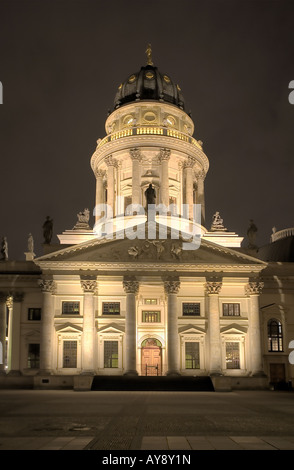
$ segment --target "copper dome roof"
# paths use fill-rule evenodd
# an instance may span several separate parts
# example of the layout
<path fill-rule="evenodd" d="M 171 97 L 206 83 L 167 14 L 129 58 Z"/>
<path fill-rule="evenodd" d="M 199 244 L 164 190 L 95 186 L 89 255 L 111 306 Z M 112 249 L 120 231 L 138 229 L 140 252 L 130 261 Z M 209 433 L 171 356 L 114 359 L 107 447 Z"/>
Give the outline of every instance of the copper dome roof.
<path fill-rule="evenodd" d="M 185 105 L 183 96 L 180 87 L 174 83 L 169 75 L 163 74 L 153 65 L 149 64 L 141 68 L 139 72 L 131 74 L 123 83 L 121 83 L 117 91 L 114 102 L 114 110 L 128 103 L 142 101 L 142 100 L 163 102 L 175 105 L 185 111 Z"/>

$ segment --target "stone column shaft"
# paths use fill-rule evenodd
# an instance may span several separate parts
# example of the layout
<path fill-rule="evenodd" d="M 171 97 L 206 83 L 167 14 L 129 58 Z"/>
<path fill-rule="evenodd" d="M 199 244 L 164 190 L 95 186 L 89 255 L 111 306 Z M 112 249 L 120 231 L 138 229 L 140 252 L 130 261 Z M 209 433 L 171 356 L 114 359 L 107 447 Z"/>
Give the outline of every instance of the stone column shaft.
<path fill-rule="evenodd" d="M 5 293 L 0 293 L 0 373 L 5 373 L 5 367 L 6 345 L 6 313 L 7 309 L 6 304 L 7 295 L 3 294 Z"/>
<path fill-rule="evenodd" d="M 220 336 L 220 323 L 219 300 L 219 294 L 222 284 L 221 282 L 206 282 L 206 289 L 208 296 L 208 329 L 209 333 L 210 365 L 209 367 L 211 375 L 221 374 L 222 368 L 222 354 Z"/>
<path fill-rule="evenodd" d="M 136 336 L 136 295 L 138 291 L 139 287 L 139 283 L 134 280 L 124 280 L 123 284 L 126 294 L 126 311 L 125 334 L 125 350 L 126 354 L 125 363 L 125 375 L 138 375 L 136 367 L 136 355 L 137 351 Z"/>
<path fill-rule="evenodd" d="M 52 374 L 52 359 L 53 351 L 54 329 L 54 318 L 53 299 L 53 295 L 55 286 L 54 281 L 50 280 L 43 280 L 39 282 L 43 292 L 43 303 L 41 320 L 40 343 L 40 374 Z"/>
<path fill-rule="evenodd" d="M 140 183 L 141 177 L 141 153 L 139 149 L 135 148 L 130 150 L 130 154 L 132 159 L 132 204 L 141 204 L 141 187 Z"/>
<path fill-rule="evenodd" d="M 94 374 L 94 357 L 95 325 L 94 295 L 97 286 L 97 282 L 93 279 L 81 279 L 81 283 L 84 293 L 83 323 L 83 329 L 82 352 L 82 369 L 84 374 Z"/>
<path fill-rule="evenodd" d="M 101 170 L 97 170 L 95 173 L 96 177 L 96 206 L 104 203 L 104 196 L 103 177 L 103 173 Z M 97 222 L 101 217 L 101 215 L 95 215 L 95 221 Z"/>
<path fill-rule="evenodd" d="M 169 180 L 168 167 L 170 156 L 170 150 L 168 149 L 161 149 L 159 159 L 161 162 L 161 203 L 167 207 L 169 206 Z"/>
<path fill-rule="evenodd" d="M 250 356 L 251 360 L 251 373 L 256 376 L 263 375 L 263 363 L 262 358 L 261 337 L 260 324 L 259 301 L 259 296 L 261 292 L 263 286 L 263 282 L 249 282 L 247 289 L 247 293 L 250 298 L 250 305 L 249 328 Z"/>
<path fill-rule="evenodd" d="M 201 204 L 201 225 L 205 227 L 205 201 L 204 186 L 204 182 L 205 176 L 204 172 L 202 172 L 198 174 L 197 179 L 197 187 L 196 202 L 197 204 Z"/>
<path fill-rule="evenodd" d="M 178 328 L 177 296 L 180 286 L 180 282 L 173 280 L 171 281 L 165 281 L 164 284 L 165 291 L 167 295 L 167 311 L 168 317 L 167 328 L 168 368 L 167 375 L 180 375 L 180 346 Z"/>
<path fill-rule="evenodd" d="M 21 303 L 23 296 L 22 294 L 13 294 L 13 298 L 11 301 L 9 312 L 9 319 L 8 342 L 8 368 L 10 375 L 20 375 L 20 323 Z"/>
<path fill-rule="evenodd" d="M 110 155 L 105 160 L 106 163 L 108 167 L 107 172 L 107 205 L 109 205 L 112 209 L 113 217 L 115 214 L 115 200 L 114 202 L 115 194 L 115 171 L 114 171 L 117 164 L 116 160 Z"/>
<path fill-rule="evenodd" d="M 193 175 L 192 171 L 193 171 L 191 166 L 186 166 L 185 168 L 184 166 L 185 178 L 185 202 L 188 206 L 188 211 L 187 215 L 190 216 L 187 218 L 192 219 L 193 217 Z"/>

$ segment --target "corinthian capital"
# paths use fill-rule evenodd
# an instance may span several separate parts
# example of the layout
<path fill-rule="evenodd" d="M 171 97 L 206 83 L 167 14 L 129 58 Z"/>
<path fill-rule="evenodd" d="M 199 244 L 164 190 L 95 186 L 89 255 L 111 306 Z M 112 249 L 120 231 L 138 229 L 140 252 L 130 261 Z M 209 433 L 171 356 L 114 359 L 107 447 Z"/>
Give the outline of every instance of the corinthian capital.
<path fill-rule="evenodd" d="M 264 283 L 260 281 L 254 281 L 248 283 L 245 288 L 246 295 L 260 295 L 264 286 Z"/>
<path fill-rule="evenodd" d="M 188 156 L 186 160 L 183 163 L 183 168 L 193 168 L 194 165 L 196 161 L 193 157 L 189 156 Z"/>
<path fill-rule="evenodd" d="M 80 279 L 82 290 L 83 288 L 84 293 L 95 293 L 95 292 L 97 289 L 97 283 L 96 279 L 93 278 L 81 277 L 81 281 Z"/>
<path fill-rule="evenodd" d="M 54 294 L 56 289 L 56 283 L 52 280 L 44 279 L 40 279 L 38 282 L 39 286 L 44 293 L 49 293 Z"/>
<path fill-rule="evenodd" d="M 169 149 L 164 148 L 160 149 L 160 152 L 158 158 L 160 162 L 164 161 L 168 161 L 170 158 L 171 153 L 170 149 Z"/>
<path fill-rule="evenodd" d="M 203 182 L 206 176 L 206 174 L 204 170 L 200 170 L 196 172 L 195 175 L 197 180 L 202 180 Z"/>
<path fill-rule="evenodd" d="M 98 178 L 103 178 L 104 174 L 105 176 L 105 171 L 104 171 L 100 169 L 96 168 L 94 171 L 94 173 L 97 179 Z"/>
<path fill-rule="evenodd" d="M 139 289 L 139 282 L 135 280 L 135 278 L 131 279 L 124 279 L 123 282 L 123 287 L 126 293 L 130 293 L 137 294 Z"/>
<path fill-rule="evenodd" d="M 176 294 L 179 292 L 180 286 L 180 281 L 176 280 L 166 280 L 168 281 L 164 281 L 164 289 L 166 294 Z"/>
<path fill-rule="evenodd" d="M 208 295 L 215 294 L 219 294 L 222 286 L 222 282 L 219 280 L 211 280 L 206 282 L 205 287 L 206 292 Z"/>
<path fill-rule="evenodd" d="M 131 148 L 130 151 L 130 155 L 132 159 L 132 160 L 136 160 L 141 161 L 142 159 L 142 157 L 140 149 L 136 148 Z"/>
<path fill-rule="evenodd" d="M 111 155 L 110 155 L 105 158 L 105 162 L 108 167 L 111 166 L 117 166 L 117 160 Z"/>

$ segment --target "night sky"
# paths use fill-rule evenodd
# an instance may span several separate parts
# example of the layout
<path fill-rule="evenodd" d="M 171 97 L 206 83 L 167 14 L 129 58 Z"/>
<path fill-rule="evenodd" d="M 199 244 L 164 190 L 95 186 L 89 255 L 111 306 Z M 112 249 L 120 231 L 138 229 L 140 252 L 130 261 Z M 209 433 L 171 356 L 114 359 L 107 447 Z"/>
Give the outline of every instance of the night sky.
<path fill-rule="evenodd" d="M 0 80 L 4 86 L 3 103 L 0 107 L 0 155 L 1 159 L 0 210 L 0 237 L 8 236 L 9 258 L 24 260 L 28 234 L 33 233 L 36 255 L 42 255 L 42 226 L 47 214 L 54 219 L 54 242 L 58 241 L 56 235 L 73 228 L 77 220 L 76 214 L 87 207 L 93 212 L 95 197 L 95 179 L 90 166 L 90 159 L 96 147 L 96 140 L 105 136 L 104 123 L 120 83 L 147 63 L 145 52 L 148 43 L 152 44 L 154 65 L 180 85 L 185 99 L 187 112 L 191 111 L 195 126 L 194 138 L 204 141 L 204 151 L 210 160 L 210 168 L 205 181 L 207 227 L 215 211 L 219 211 L 228 229 L 246 237 L 249 220 L 253 219 L 258 228 L 257 244 L 268 244 L 273 225 L 280 229 L 294 226 L 293 208 L 294 204 L 294 106 L 289 103 L 289 82 L 294 79 L 294 1 L 190 0 L 106 1 L 94 0 L 0 0 Z"/>

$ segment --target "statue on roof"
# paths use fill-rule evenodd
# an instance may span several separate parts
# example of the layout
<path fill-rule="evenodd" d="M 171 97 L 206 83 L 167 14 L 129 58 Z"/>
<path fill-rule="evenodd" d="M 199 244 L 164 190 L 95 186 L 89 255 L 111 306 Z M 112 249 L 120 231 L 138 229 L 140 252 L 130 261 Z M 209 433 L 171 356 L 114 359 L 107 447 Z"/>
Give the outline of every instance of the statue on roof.
<path fill-rule="evenodd" d="M 257 247 L 256 242 L 257 232 L 258 230 L 252 219 L 250 219 L 250 223 L 249 227 L 247 231 L 247 235 L 249 243 L 248 246 L 249 249 L 256 249 Z"/>
<path fill-rule="evenodd" d="M 78 220 L 76 224 L 73 229 L 76 230 L 89 230 L 91 229 L 89 225 L 90 213 L 89 209 L 85 207 L 84 211 L 80 211 L 77 215 Z"/>
<path fill-rule="evenodd" d="M 1 248 L 2 260 L 7 261 L 8 259 L 8 245 L 7 238 L 5 237 L 3 237 L 2 242 Z"/>
<path fill-rule="evenodd" d="M 29 233 L 28 238 L 28 251 L 29 253 L 33 253 L 34 251 L 34 242 L 33 237 L 31 233 Z"/>
<path fill-rule="evenodd" d="M 50 216 L 47 216 L 45 221 L 43 225 L 43 229 L 44 243 L 46 244 L 50 244 L 51 242 L 52 237 L 53 233 L 53 219 L 50 218 Z"/>
<path fill-rule="evenodd" d="M 217 211 L 213 216 L 212 218 L 211 231 L 226 231 L 227 229 L 225 228 L 223 224 L 223 220 L 220 216 L 220 213 Z"/>

